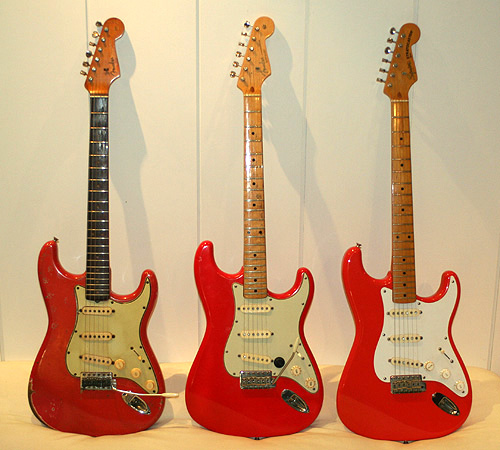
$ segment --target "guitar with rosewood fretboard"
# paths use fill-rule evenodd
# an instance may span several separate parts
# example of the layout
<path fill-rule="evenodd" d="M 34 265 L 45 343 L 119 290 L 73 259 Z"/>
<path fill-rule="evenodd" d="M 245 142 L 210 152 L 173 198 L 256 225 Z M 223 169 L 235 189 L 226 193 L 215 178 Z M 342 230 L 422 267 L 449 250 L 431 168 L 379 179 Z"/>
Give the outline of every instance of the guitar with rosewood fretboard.
<path fill-rule="evenodd" d="M 348 428 L 361 435 L 378 439 L 409 441 L 433 438 L 451 433 L 462 425 L 470 413 L 472 394 L 468 373 L 452 339 L 451 328 L 460 297 L 460 285 L 457 275 L 450 271 L 443 273 L 439 290 L 432 296 L 425 298 L 416 295 L 413 212 L 408 91 L 417 79 L 411 46 L 420 38 L 420 29 L 414 24 L 405 24 L 398 33 L 393 27 L 391 34 L 398 34 L 394 49 L 386 47 L 386 53 L 393 55 L 391 61 L 382 59 L 390 68 L 380 70 L 388 74 L 386 80 L 377 79 L 385 83 L 384 92 L 391 100 L 392 147 L 392 269 L 384 279 L 374 279 L 365 272 L 362 263 L 360 246 L 349 249 L 343 258 L 342 275 L 345 290 L 356 325 L 355 339 L 340 381 L 337 394 L 337 406 L 339 417 Z"/>
<path fill-rule="evenodd" d="M 110 18 L 103 25 L 96 23 L 102 30 L 93 34 L 97 41 L 90 44 L 96 48 L 91 63 L 83 62 L 87 68 L 85 87 L 90 94 L 90 129 L 86 272 L 81 275 L 74 275 L 65 271 L 59 262 L 56 238 L 46 243 L 40 253 L 38 263 L 38 276 L 49 319 L 47 333 L 33 365 L 29 383 L 28 395 L 31 408 L 36 417 L 50 427 L 62 431 L 97 436 L 107 434 L 125 434 L 145 430 L 158 420 L 164 407 L 164 382 L 160 368 L 147 338 L 146 329 L 157 299 L 157 282 L 153 271 L 144 271 L 138 289 L 130 295 L 118 295 L 111 291 L 109 255 L 109 182 L 108 97 L 110 84 L 121 75 L 114 42 L 124 34 L 124 25 L 119 19 Z M 93 54 L 87 52 L 88 59 Z"/>
<path fill-rule="evenodd" d="M 293 287 L 286 293 L 277 295 L 267 290 L 266 242 L 264 204 L 264 184 L 261 85 L 271 72 L 265 41 L 274 32 L 274 23 L 269 17 L 260 17 L 251 28 L 247 22 L 243 35 L 245 41 L 240 44 L 246 51 L 237 51 L 236 56 L 243 59 L 242 63 L 235 62 L 235 66 L 241 67 L 237 85 L 243 93 L 244 117 L 244 245 L 243 268 L 233 276 L 220 270 L 214 260 L 213 244 L 208 241 L 201 243 L 196 253 L 194 267 L 196 284 L 207 319 L 206 332 L 189 374 L 186 389 L 186 404 L 193 419 L 204 427 L 221 433 L 255 438 L 289 434 L 300 431 L 310 425 L 318 415 L 323 401 L 323 387 L 318 368 L 304 337 L 304 321 L 312 300 L 314 284 L 311 274 L 306 268 L 299 269 Z"/>

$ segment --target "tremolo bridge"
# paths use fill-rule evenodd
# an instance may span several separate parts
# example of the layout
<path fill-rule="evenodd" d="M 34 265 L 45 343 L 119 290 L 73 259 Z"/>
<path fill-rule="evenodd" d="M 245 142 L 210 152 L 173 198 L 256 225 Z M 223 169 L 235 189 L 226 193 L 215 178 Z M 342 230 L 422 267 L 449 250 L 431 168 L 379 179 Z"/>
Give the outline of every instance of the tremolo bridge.
<path fill-rule="evenodd" d="M 275 387 L 271 370 L 263 370 L 261 371 L 240 371 L 240 389 L 269 389 Z"/>
<path fill-rule="evenodd" d="M 116 381 L 111 372 L 82 372 L 80 378 L 80 390 L 113 390 L 116 386 Z"/>
<path fill-rule="evenodd" d="M 422 375 L 394 375 L 390 377 L 391 390 L 391 394 L 417 393 L 424 392 L 426 391 L 426 383 L 422 379 Z"/>

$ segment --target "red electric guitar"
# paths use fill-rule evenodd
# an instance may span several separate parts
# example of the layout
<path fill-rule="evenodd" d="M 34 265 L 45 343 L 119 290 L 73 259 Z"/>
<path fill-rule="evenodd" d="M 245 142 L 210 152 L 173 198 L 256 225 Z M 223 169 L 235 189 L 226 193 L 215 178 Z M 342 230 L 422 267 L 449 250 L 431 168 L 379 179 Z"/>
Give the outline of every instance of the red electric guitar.
<path fill-rule="evenodd" d="M 400 31 L 393 51 L 388 46 L 386 53 L 393 53 L 392 61 L 382 60 L 389 65 L 385 82 L 384 92 L 391 100 L 392 144 L 392 268 L 384 279 L 373 279 L 365 271 L 362 264 L 360 246 L 349 249 L 344 256 L 342 271 L 343 283 L 356 325 L 356 336 L 338 387 L 337 404 L 339 417 L 348 428 L 357 433 L 371 438 L 406 441 L 434 438 L 451 433 L 462 425 L 470 412 L 472 395 L 469 376 L 451 336 L 451 328 L 460 297 L 460 285 L 456 274 L 450 271 L 443 273 L 438 291 L 431 297 L 423 298 L 416 295 L 413 213 L 411 171 L 408 91 L 417 78 L 411 47 L 420 38 L 420 29 L 414 24 L 405 24 Z M 392 34 L 398 33 L 395 29 L 391 29 Z"/>
<path fill-rule="evenodd" d="M 92 63 L 83 62 L 89 68 L 85 85 L 90 94 L 90 128 L 86 274 L 74 275 L 65 271 L 59 261 L 56 239 L 45 244 L 40 253 L 38 263 L 39 280 L 49 319 L 48 330 L 37 356 L 30 376 L 28 394 L 30 406 L 36 417 L 50 427 L 62 431 L 98 436 L 106 434 L 126 434 L 146 429 L 157 421 L 164 407 L 164 382 L 161 371 L 147 338 L 146 329 L 157 299 L 157 280 L 152 270 L 142 273 L 141 284 L 133 294 L 123 296 L 113 293 L 110 287 L 109 241 L 108 94 L 111 83 L 121 75 L 115 49 L 115 41 L 124 34 L 124 24 L 118 19 L 112 18 L 103 23 L 100 35 L 96 32 L 92 35 L 97 38 Z"/>
<path fill-rule="evenodd" d="M 194 266 L 196 283 L 207 319 L 206 332 L 189 374 L 186 389 L 186 404 L 193 419 L 208 429 L 226 434 L 257 438 L 289 434 L 300 431 L 310 425 L 318 415 L 323 401 L 323 388 L 318 368 L 304 337 L 304 321 L 312 300 L 314 287 L 312 275 L 306 268 L 299 269 L 293 287 L 286 293 L 277 295 L 268 291 L 267 282 L 265 231 L 261 85 L 271 72 L 264 41 L 274 32 L 274 23 L 269 17 L 260 17 L 249 32 L 244 32 L 246 52 L 237 51 L 237 57 L 244 57 L 238 79 L 238 87 L 244 94 L 244 267 L 234 275 L 226 274 L 216 266 L 212 243 L 207 241 L 200 244 L 196 254 Z"/>

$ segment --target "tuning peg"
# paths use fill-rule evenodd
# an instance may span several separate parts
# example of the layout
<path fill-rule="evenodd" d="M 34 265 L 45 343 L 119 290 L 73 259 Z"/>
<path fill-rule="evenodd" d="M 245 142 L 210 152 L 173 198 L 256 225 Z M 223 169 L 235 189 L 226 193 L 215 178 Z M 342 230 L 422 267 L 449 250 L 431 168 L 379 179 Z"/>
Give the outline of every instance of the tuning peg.
<path fill-rule="evenodd" d="M 385 58 L 383 58 L 382 61 L 384 63 L 390 63 L 391 61 Z"/>
<path fill-rule="evenodd" d="M 99 34 L 97 31 L 94 31 L 92 34 L 93 37 L 96 38 L 100 35 Z"/>
<path fill-rule="evenodd" d="M 393 38 L 388 38 L 387 41 L 387 42 L 391 44 L 397 42 L 392 39 Z"/>
<path fill-rule="evenodd" d="M 86 53 L 86 57 L 89 58 L 93 56 L 92 52 L 88 51 Z"/>
<path fill-rule="evenodd" d="M 399 31 L 394 28 L 396 27 L 392 27 L 390 30 L 390 34 L 392 35 L 399 34 Z"/>
<path fill-rule="evenodd" d="M 380 67 L 379 72 L 385 73 L 389 73 L 388 72 L 386 69 L 381 68 Z"/>
<path fill-rule="evenodd" d="M 393 52 L 390 47 L 386 47 L 384 51 L 386 54 L 389 54 Z"/>
<path fill-rule="evenodd" d="M 236 77 L 236 73 L 235 71 L 231 71 L 230 74 L 229 74 L 231 78 L 235 78 Z"/>
<path fill-rule="evenodd" d="M 97 44 L 93 42 L 89 42 L 89 45 L 95 47 L 96 45 Z"/>
<path fill-rule="evenodd" d="M 239 51 L 237 51 L 235 55 L 236 55 L 237 58 L 242 57 L 242 53 Z"/>
<path fill-rule="evenodd" d="M 91 65 L 86 61 L 85 61 L 81 64 L 85 67 L 89 67 Z"/>
<path fill-rule="evenodd" d="M 246 21 L 244 24 L 245 27 L 247 28 L 251 27 L 251 25 L 249 21 Z"/>
<path fill-rule="evenodd" d="M 97 26 L 95 27 L 102 27 L 102 23 L 100 21 L 96 21 L 95 25 Z"/>
<path fill-rule="evenodd" d="M 87 76 L 87 73 L 83 70 L 81 70 L 80 73 L 82 76 Z"/>
<path fill-rule="evenodd" d="M 240 64 L 236 61 L 233 62 L 233 67 L 240 67 Z"/>
<path fill-rule="evenodd" d="M 381 83 L 385 83 L 385 80 L 381 79 L 382 78 L 377 78 L 376 81 Z"/>

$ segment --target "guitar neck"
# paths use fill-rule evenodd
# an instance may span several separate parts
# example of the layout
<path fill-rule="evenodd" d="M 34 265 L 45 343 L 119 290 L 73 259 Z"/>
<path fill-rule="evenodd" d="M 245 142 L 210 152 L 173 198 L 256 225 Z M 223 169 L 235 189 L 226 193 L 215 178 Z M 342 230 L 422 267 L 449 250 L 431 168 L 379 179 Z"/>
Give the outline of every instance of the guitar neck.
<path fill-rule="evenodd" d="M 109 235 L 109 147 L 108 124 L 108 95 L 102 95 L 96 96 L 90 95 L 90 129 L 89 162 L 88 202 L 87 223 L 87 247 L 86 298 L 96 302 L 108 300 L 110 293 Z"/>
<path fill-rule="evenodd" d="M 263 147 L 262 136 L 262 104 L 260 92 L 250 94 L 244 94 L 244 298 L 262 298 L 267 296 L 266 236 L 265 229 L 264 183 Z"/>
<path fill-rule="evenodd" d="M 412 187 L 410 137 L 409 110 L 409 104 L 407 99 L 401 100 L 391 100 L 392 156 L 392 265 L 393 287 L 393 303 L 411 303 L 416 301 L 415 262 Z"/>

